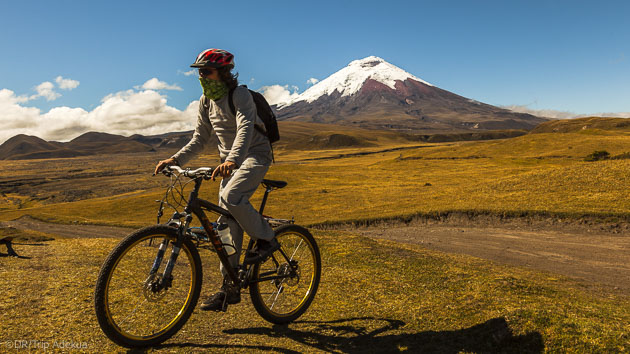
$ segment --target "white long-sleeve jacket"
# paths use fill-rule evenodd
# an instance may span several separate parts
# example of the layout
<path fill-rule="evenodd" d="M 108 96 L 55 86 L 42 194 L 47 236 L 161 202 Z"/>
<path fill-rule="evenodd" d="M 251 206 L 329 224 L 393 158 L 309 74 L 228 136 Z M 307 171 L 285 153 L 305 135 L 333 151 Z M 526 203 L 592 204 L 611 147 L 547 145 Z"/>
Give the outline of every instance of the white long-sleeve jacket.
<path fill-rule="evenodd" d="M 255 124 L 260 126 L 264 131 L 264 124 L 257 114 L 256 106 L 251 95 L 246 87 L 238 86 L 233 93 L 233 102 L 237 114 L 233 115 L 230 109 L 227 95 L 216 101 L 211 100 L 202 95 L 200 99 L 197 124 L 191 141 L 173 156 L 182 166 L 206 148 L 214 130 L 218 140 L 218 149 L 222 161 L 232 161 L 239 167 L 248 155 L 256 155 L 267 158 L 271 163 L 272 157 L 271 146 L 267 137 L 254 128 Z"/>

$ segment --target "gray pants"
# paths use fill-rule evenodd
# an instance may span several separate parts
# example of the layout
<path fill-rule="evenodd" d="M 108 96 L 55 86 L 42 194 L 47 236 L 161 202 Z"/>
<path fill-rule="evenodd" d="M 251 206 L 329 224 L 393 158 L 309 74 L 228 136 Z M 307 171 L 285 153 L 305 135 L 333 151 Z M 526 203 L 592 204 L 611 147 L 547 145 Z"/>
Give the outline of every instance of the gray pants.
<path fill-rule="evenodd" d="M 275 235 L 271 227 L 251 204 L 249 199 L 257 189 L 269 168 L 270 162 L 267 158 L 250 155 L 244 161 L 238 169 L 233 171 L 232 175 L 227 178 L 222 179 L 219 191 L 219 205 L 229 211 L 233 216 L 235 220 L 222 216 L 216 222 L 223 223 L 227 223 L 229 228 L 233 243 L 236 249 L 236 253 L 228 258 L 233 267 L 237 267 L 242 247 L 244 230 L 249 236 L 256 239 L 271 240 Z M 225 277 L 227 273 L 223 268 L 221 263 L 221 271 Z"/>

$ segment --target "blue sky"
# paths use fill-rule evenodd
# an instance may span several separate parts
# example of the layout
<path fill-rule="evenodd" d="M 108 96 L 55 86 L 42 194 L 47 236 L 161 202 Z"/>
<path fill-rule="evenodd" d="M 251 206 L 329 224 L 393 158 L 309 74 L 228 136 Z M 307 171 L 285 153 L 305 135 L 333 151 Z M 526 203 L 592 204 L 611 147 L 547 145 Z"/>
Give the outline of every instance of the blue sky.
<path fill-rule="evenodd" d="M 197 53 L 208 47 L 224 48 L 234 53 L 240 80 L 254 89 L 275 85 L 304 91 L 310 78 L 323 79 L 356 59 L 374 54 L 443 89 L 493 105 L 518 105 L 531 110 L 552 110 L 583 114 L 630 112 L 630 1 L 387 1 L 203 1 L 13 1 L 1 0 L 0 21 L 3 27 L 0 48 L 0 109 L 0 127 L 13 133 L 22 128 L 14 123 L 22 109 L 35 120 L 24 127 L 25 133 L 37 131 L 36 126 L 62 117 L 63 108 L 79 122 L 90 112 L 92 120 L 104 119 L 107 98 L 130 105 L 148 87 L 157 95 L 144 95 L 159 104 L 162 110 L 184 112 L 201 93 L 196 77 L 184 75 Z M 125 128 L 121 120 L 111 122 L 120 132 Z M 69 138 L 48 131 L 47 137 Z M 155 78 L 154 85 L 141 86 L 147 81 Z M 67 125 L 59 125 L 57 130 L 67 129 Z"/>

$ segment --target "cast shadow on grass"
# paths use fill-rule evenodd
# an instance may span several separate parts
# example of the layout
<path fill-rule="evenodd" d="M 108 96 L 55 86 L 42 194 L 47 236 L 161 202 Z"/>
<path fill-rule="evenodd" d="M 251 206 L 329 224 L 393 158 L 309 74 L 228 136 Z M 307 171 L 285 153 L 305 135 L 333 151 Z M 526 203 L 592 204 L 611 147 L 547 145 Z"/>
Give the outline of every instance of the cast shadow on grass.
<path fill-rule="evenodd" d="M 8 245 L 4 242 L 0 242 L 0 245 L 2 245 L 7 248 L 6 249 L 7 253 L 0 252 L 0 257 L 12 257 L 20 259 L 31 259 L 31 257 L 19 255 L 16 252 L 12 247 L 12 245 L 17 245 L 15 244 L 22 245 L 29 245 L 31 244 L 13 243 L 9 243 Z"/>
<path fill-rule="evenodd" d="M 537 332 L 532 332 L 514 337 L 504 317 L 495 318 L 469 328 L 450 331 L 428 331 L 416 333 L 405 332 L 402 328 L 406 322 L 390 319 L 381 319 L 370 317 L 362 317 L 329 321 L 299 321 L 292 325 L 282 326 L 234 329 L 223 331 L 229 334 L 263 335 L 273 338 L 286 337 L 310 347 L 323 351 L 343 353 L 376 352 L 394 352 L 406 350 L 412 352 L 450 353 L 469 352 L 513 352 L 540 353 L 544 351 L 544 344 L 541 334 Z M 367 329 L 374 326 L 374 322 L 381 323 L 376 329 Z M 290 327 L 297 327 L 301 329 L 294 329 Z"/>
<path fill-rule="evenodd" d="M 191 343 L 169 343 L 161 345 L 148 349 L 132 349 L 127 351 L 127 353 L 148 353 L 154 349 L 156 350 L 168 348 L 181 348 L 185 351 L 192 350 L 192 348 L 196 348 L 197 350 L 202 349 L 205 351 L 221 350 L 219 351 L 229 352 L 229 350 L 240 351 L 246 350 L 253 351 L 263 351 L 268 352 L 268 351 L 291 354 L 299 354 L 303 352 L 284 348 L 265 345 L 253 345 L 227 344 L 219 344 L 209 343 L 205 344 Z"/>

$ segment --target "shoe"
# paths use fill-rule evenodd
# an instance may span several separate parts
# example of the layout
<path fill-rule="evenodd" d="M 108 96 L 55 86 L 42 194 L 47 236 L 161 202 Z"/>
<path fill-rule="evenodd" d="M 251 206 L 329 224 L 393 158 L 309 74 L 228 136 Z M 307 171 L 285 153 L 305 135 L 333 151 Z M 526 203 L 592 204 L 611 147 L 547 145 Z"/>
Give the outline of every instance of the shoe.
<path fill-rule="evenodd" d="M 240 290 L 239 288 L 231 284 L 231 280 L 224 278 L 223 284 L 219 291 L 211 295 L 201 304 L 200 309 L 204 311 L 226 311 L 228 303 L 231 305 L 240 303 L 241 299 Z"/>
<path fill-rule="evenodd" d="M 252 264 L 262 262 L 274 252 L 280 249 L 280 244 L 274 237 L 272 240 L 268 241 L 260 239 L 256 241 L 256 245 L 253 250 L 247 253 L 244 259 L 244 264 Z"/>

